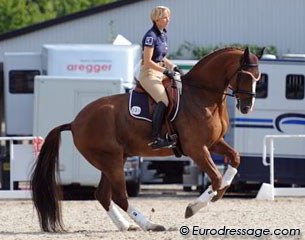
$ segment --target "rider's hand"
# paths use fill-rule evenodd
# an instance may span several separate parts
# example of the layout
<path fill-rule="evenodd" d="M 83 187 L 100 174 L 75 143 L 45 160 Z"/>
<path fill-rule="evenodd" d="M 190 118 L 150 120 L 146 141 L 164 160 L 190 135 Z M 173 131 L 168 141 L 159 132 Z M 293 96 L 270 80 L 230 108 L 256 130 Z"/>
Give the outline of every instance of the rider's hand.
<path fill-rule="evenodd" d="M 171 79 L 174 79 L 175 75 L 175 71 L 169 70 L 170 69 L 165 69 L 163 73 L 165 75 Z"/>
<path fill-rule="evenodd" d="M 181 76 L 184 75 L 183 70 L 182 72 L 182 68 L 181 70 L 178 66 L 174 66 L 173 71 L 174 71 L 180 74 Z"/>

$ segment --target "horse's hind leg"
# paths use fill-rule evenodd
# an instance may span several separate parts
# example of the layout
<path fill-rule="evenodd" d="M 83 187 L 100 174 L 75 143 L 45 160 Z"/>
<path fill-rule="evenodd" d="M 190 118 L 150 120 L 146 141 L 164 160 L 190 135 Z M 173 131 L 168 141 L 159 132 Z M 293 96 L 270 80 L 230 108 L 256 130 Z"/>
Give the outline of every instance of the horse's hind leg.
<path fill-rule="evenodd" d="M 147 219 L 143 214 L 129 204 L 127 198 L 126 187 L 125 176 L 123 168 L 123 166 L 119 167 L 116 168 L 116 169 L 109 172 L 107 174 L 109 180 L 112 188 L 112 200 L 122 209 L 129 215 L 132 220 L 140 226 L 143 230 L 147 231 L 151 230 L 152 231 L 165 231 L 166 229 L 161 225 L 156 224 Z"/>
<path fill-rule="evenodd" d="M 106 211 L 108 215 L 112 221 L 120 231 L 132 230 L 136 229 L 132 226 L 130 226 L 129 222 L 125 219 L 119 211 L 117 207 L 111 199 L 112 195 L 112 192 L 110 183 L 108 179 L 105 175 L 101 174 L 101 178 L 98 186 L 95 192 L 95 196 L 96 198 L 101 204 Z"/>
<path fill-rule="evenodd" d="M 227 169 L 223 176 L 221 185 L 219 189 L 217 191 L 217 195 L 213 197 L 212 202 L 214 202 L 222 198 L 227 189 L 229 188 L 233 180 L 233 179 L 237 172 L 237 169 L 240 163 L 240 158 L 239 153 L 230 146 L 223 140 L 225 139 L 221 139 L 218 143 L 211 148 L 211 151 L 225 156 L 229 158 L 230 162 Z"/>

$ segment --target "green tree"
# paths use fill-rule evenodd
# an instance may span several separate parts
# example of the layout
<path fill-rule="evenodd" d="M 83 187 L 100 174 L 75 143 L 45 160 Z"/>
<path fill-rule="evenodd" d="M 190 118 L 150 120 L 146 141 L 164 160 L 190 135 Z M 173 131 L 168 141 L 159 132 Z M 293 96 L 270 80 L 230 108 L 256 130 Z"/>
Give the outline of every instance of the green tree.
<path fill-rule="evenodd" d="M 41 12 L 46 12 L 46 10 L 56 12 L 56 17 L 64 16 L 65 15 L 76 12 L 86 9 L 94 7 L 100 5 L 110 3 L 115 1 L 113 0 L 64 0 L 66 1 L 58 0 L 51 0 L 53 1 L 47 0 L 34 0 L 30 1 L 36 3 L 39 7 Z"/>
<path fill-rule="evenodd" d="M 104 4 L 116 1 L 114 0 L 51 0 L 0 0 L 0 33 L 2 33 L 24 27 L 33 24 L 41 22 L 66 15 L 72 13 L 84 10 L 93 7 Z"/>

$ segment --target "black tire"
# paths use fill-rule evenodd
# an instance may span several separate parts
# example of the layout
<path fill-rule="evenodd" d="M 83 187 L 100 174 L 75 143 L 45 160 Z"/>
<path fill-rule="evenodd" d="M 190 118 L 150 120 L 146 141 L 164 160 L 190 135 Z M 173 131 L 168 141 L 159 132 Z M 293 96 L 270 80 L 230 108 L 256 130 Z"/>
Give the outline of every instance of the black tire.
<path fill-rule="evenodd" d="M 183 191 L 187 192 L 191 192 L 192 191 L 192 187 L 190 186 L 183 186 Z"/>
<path fill-rule="evenodd" d="M 126 182 L 126 186 L 128 195 L 130 197 L 137 197 L 139 193 L 140 189 L 140 181 L 129 181 L 131 182 Z"/>

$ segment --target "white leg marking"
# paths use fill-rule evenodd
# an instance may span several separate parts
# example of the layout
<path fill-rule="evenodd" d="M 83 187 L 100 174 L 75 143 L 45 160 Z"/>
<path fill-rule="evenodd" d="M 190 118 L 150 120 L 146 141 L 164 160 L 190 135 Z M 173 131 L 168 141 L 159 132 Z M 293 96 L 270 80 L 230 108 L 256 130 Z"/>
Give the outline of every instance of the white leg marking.
<path fill-rule="evenodd" d="M 109 211 L 107 211 L 108 216 L 110 217 L 112 221 L 117 227 L 120 231 L 127 231 L 130 225 L 129 223 L 122 215 L 119 211 L 115 204 L 114 204 L 112 200 L 109 207 Z"/>
<path fill-rule="evenodd" d="M 222 189 L 227 186 L 231 185 L 233 179 L 237 172 L 237 169 L 232 167 L 231 165 L 228 165 L 228 167 L 224 175 L 223 174 L 222 183 L 220 189 Z"/>
<path fill-rule="evenodd" d="M 255 92 L 256 90 L 256 81 L 254 81 L 252 85 L 252 92 Z M 255 97 L 252 98 L 252 103 L 250 111 L 254 111 L 253 110 L 255 99 Z"/>
<path fill-rule="evenodd" d="M 205 192 L 200 195 L 196 200 L 188 205 L 188 208 L 191 208 L 193 215 L 197 212 L 202 208 L 208 205 L 211 200 L 217 193 L 216 191 L 213 191 L 212 186 L 209 186 L 205 191 Z"/>
<path fill-rule="evenodd" d="M 145 230 L 145 231 L 150 229 L 154 224 L 149 220 L 140 212 L 136 209 L 129 205 L 129 206 L 127 210 L 128 215 L 141 227 L 141 229 Z"/>

